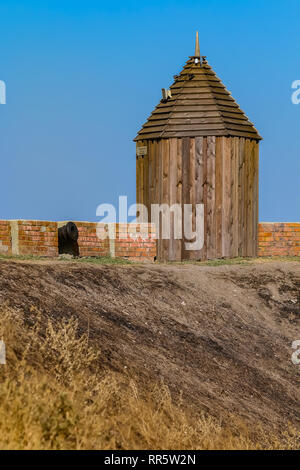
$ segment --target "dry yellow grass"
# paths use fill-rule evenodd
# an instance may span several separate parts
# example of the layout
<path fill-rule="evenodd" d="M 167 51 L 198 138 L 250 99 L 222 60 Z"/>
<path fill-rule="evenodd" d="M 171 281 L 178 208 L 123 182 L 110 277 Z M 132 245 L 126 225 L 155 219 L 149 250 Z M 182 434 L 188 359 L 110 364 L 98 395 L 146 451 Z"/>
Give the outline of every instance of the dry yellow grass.
<path fill-rule="evenodd" d="M 0 449 L 194 449 L 248 449 L 279 448 L 292 449 L 299 447 L 299 433 L 292 430 L 278 437 L 269 435 L 262 431 L 250 434 L 247 427 L 233 419 L 227 425 L 201 413 L 196 417 L 192 415 L 182 402 L 173 401 L 167 386 L 155 383 L 146 390 L 138 385 L 138 380 L 103 370 L 99 366 L 98 353 L 89 344 L 87 336 L 79 336 L 76 320 L 64 320 L 55 326 L 49 321 L 46 329 L 42 326 L 41 315 L 36 309 L 32 309 L 31 314 L 24 319 L 21 312 L 6 307 L 0 309 L 0 336 L 5 340 L 7 349 L 7 364 L 0 367 Z"/>

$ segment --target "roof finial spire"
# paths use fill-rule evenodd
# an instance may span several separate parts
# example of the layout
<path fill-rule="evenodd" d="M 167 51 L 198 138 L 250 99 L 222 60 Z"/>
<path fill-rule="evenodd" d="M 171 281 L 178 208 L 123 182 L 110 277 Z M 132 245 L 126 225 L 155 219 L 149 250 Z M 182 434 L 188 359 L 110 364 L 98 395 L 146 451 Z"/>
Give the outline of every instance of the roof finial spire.
<path fill-rule="evenodd" d="M 200 58 L 200 52 L 199 39 L 198 30 L 196 33 L 195 53 L 195 58 L 201 59 Z"/>

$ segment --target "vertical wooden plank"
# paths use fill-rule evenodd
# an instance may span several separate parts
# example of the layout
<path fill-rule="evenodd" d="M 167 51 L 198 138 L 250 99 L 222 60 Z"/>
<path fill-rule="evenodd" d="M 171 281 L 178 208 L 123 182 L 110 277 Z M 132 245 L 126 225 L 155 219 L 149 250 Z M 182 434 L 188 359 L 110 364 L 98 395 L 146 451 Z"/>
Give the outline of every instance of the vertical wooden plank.
<path fill-rule="evenodd" d="M 143 204 L 143 190 L 144 186 L 143 175 L 143 156 L 137 156 L 136 165 L 136 190 L 137 192 L 136 197 L 137 203 L 142 204 Z M 147 141 L 138 141 L 136 145 L 136 149 L 143 147 L 147 145 Z M 142 215 L 144 214 L 139 214 Z"/>
<path fill-rule="evenodd" d="M 207 165 L 208 144 L 208 140 L 206 136 L 203 141 L 203 192 L 204 214 L 204 246 L 202 252 L 202 260 L 207 260 L 208 258 L 207 254 L 208 234 L 207 236 L 208 231 L 207 226 L 208 228 L 208 210 L 207 197 L 208 191 L 207 170 L 208 172 Z"/>
<path fill-rule="evenodd" d="M 169 139 L 163 139 L 162 143 L 163 143 L 162 157 L 163 169 L 163 185 L 162 204 L 166 204 L 169 205 L 169 196 L 170 198 L 169 189 L 169 169 L 170 147 L 170 143 Z M 169 239 L 162 239 L 162 258 L 164 261 L 168 261 L 169 253 Z M 165 224 L 167 223 L 165 220 Z"/>
<path fill-rule="evenodd" d="M 204 204 L 204 137 L 196 137 L 195 140 L 195 204 Z M 195 252 L 195 259 L 200 260 L 205 259 L 204 247 L 199 251 Z M 205 212 L 205 206 L 204 208 L 204 214 Z"/>
<path fill-rule="evenodd" d="M 223 137 L 223 180 L 222 197 L 223 201 L 222 210 L 222 257 L 226 258 L 230 257 L 230 220 L 231 198 L 231 138 Z"/>
<path fill-rule="evenodd" d="M 144 190 L 143 203 L 145 207 L 145 209 L 143 217 L 143 222 L 146 223 L 148 222 L 149 199 L 149 149 L 148 140 L 147 142 L 146 140 L 145 145 L 147 148 L 147 153 L 143 158 L 143 181 Z"/>
<path fill-rule="evenodd" d="M 195 232 L 196 224 L 195 200 L 195 138 L 191 138 L 190 141 L 190 151 L 189 174 L 189 202 L 192 206 L 192 231 Z M 190 250 L 186 253 L 188 254 L 188 258 L 192 260 L 196 259 L 196 254 L 194 250 Z M 195 238 L 189 241 L 195 242 Z"/>
<path fill-rule="evenodd" d="M 233 228 L 234 222 L 233 216 L 234 204 L 234 196 L 233 198 L 234 190 L 234 150 L 235 152 L 234 143 L 234 137 L 230 137 L 229 142 L 230 140 L 230 166 L 231 170 L 230 175 L 230 198 L 229 205 L 230 203 L 230 208 L 229 219 L 230 217 L 229 226 L 229 250 L 228 257 L 231 258 L 233 257 L 233 242 L 234 226 Z"/>
<path fill-rule="evenodd" d="M 222 258 L 222 219 L 223 187 L 223 137 L 216 137 L 216 181 L 215 185 L 216 197 L 216 219 L 215 223 L 216 241 L 216 258 Z"/>
<path fill-rule="evenodd" d="M 170 138 L 170 150 L 169 173 L 169 203 L 171 208 L 176 203 L 177 195 L 177 138 Z M 176 261 L 176 254 L 174 234 L 174 218 L 176 215 L 171 212 L 170 228 L 171 234 L 169 244 L 169 257 L 168 255 L 170 261 Z"/>
<path fill-rule="evenodd" d="M 143 205 L 144 203 L 144 156 L 140 156 L 139 159 L 139 166 L 140 186 L 140 191 L 139 204 Z M 143 220 L 144 216 L 143 210 L 142 207 L 139 213 L 140 219 L 141 220 Z M 140 146 L 145 146 L 145 145 L 144 141 L 139 141 L 138 144 Z"/>
<path fill-rule="evenodd" d="M 137 190 L 138 188 L 137 200 L 138 204 L 142 204 L 143 190 L 143 182 L 142 177 L 143 179 L 142 173 L 143 157 L 141 156 L 140 155 L 137 159 L 137 177 L 138 181 Z M 137 216 L 141 216 L 141 214 L 139 210 Z"/>
<path fill-rule="evenodd" d="M 255 140 L 251 140 L 251 164 L 250 169 L 251 167 L 250 176 L 250 196 L 249 213 L 249 217 L 251 221 L 251 238 L 249 241 L 249 246 L 250 256 L 254 257 L 256 254 L 255 242 L 256 238 L 256 212 L 257 210 L 255 202 L 255 190 L 256 168 L 256 148 L 257 144 Z"/>
<path fill-rule="evenodd" d="M 239 256 L 239 144 L 240 138 L 236 136 L 235 141 L 235 195 L 234 193 L 235 199 L 235 206 L 234 213 L 235 223 L 234 246 L 234 256 L 237 257 Z"/>
<path fill-rule="evenodd" d="M 162 163 L 163 155 L 163 141 L 159 139 L 158 144 L 158 151 L 157 155 L 158 161 L 157 169 L 158 173 L 158 199 L 157 204 L 162 204 L 163 188 L 163 161 Z M 158 242 L 157 249 L 158 259 L 162 261 L 162 217 L 160 216 L 158 232 Z"/>
<path fill-rule="evenodd" d="M 244 215 L 243 226 L 243 235 L 242 254 L 243 258 L 248 256 L 247 249 L 247 243 L 248 235 L 247 237 L 248 223 L 248 219 L 247 221 L 248 213 L 248 166 L 249 144 L 249 139 L 245 139 L 244 158 L 244 168 L 243 179 L 244 177 L 243 186 L 243 202 L 242 200 L 243 206 Z"/>
<path fill-rule="evenodd" d="M 252 195 L 251 193 L 252 189 L 252 155 L 253 141 L 249 139 L 249 146 L 248 167 L 248 176 L 247 181 L 248 191 L 247 212 L 247 219 L 248 223 L 247 236 L 248 234 L 247 243 L 247 252 L 249 257 L 253 256 L 252 255 L 252 213 L 251 209 Z"/>
<path fill-rule="evenodd" d="M 240 257 L 244 256 L 244 229 L 245 231 L 244 224 L 244 196 L 245 192 L 244 187 L 245 160 L 245 138 L 240 138 L 239 141 L 239 199 L 239 245 L 238 254 Z"/>
<path fill-rule="evenodd" d="M 148 208 L 148 221 L 150 224 L 151 220 L 151 206 L 154 202 L 154 187 L 155 183 L 154 170 L 155 172 L 154 163 L 154 146 L 153 141 L 149 141 L 148 147 L 149 155 L 149 187 Z"/>
<path fill-rule="evenodd" d="M 247 160 L 246 167 L 247 174 L 246 177 L 246 192 L 247 196 L 246 201 L 246 216 L 247 224 L 246 241 L 245 239 L 246 247 L 246 255 L 247 257 L 251 257 L 251 220 L 249 216 L 250 214 L 250 201 L 251 195 L 250 191 L 251 167 L 251 140 L 247 138 L 246 151 L 246 162 Z"/>
<path fill-rule="evenodd" d="M 257 258 L 258 252 L 258 234 L 259 212 L 259 146 L 258 142 L 255 142 L 254 161 L 254 174 L 253 178 L 254 184 L 253 197 L 254 201 L 253 210 L 253 224 L 254 228 L 253 239 L 253 256 Z"/>
<path fill-rule="evenodd" d="M 180 138 L 178 139 L 177 140 L 177 172 L 176 195 L 176 201 L 181 207 L 181 212 L 182 210 L 182 206 L 183 202 L 182 191 L 183 182 L 182 173 L 182 159 L 183 161 L 182 152 L 182 139 Z M 182 239 L 178 239 L 180 240 L 175 240 L 175 257 L 177 261 L 181 261 L 182 259 Z"/>
<path fill-rule="evenodd" d="M 216 244 L 215 221 L 215 169 L 216 147 L 216 137 L 207 137 L 207 259 L 214 259 L 216 256 Z"/>
<path fill-rule="evenodd" d="M 144 156 L 142 156 L 140 161 L 141 169 L 141 203 L 143 207 L 142 208 L 141 216 L 142 216 L 141 220 L 144 221 L 144 216 L 145 216 L 143 208 L 145 203 L 145 169 L 144 160 Z"/>
<path fill-rule="evenodd" d="M 230 216 L 231 220 L 230 227 L 230 234 L 231 238 L 230 245 L 230 257 L 234 258 L 238 256 L 238 143 L 239 137 L 235 137 L 231 139 L 231 207 Z"/>
<path fill-rule="evenodd" d="M 140 172 L 139 158 L 140 157 L 136 156 L 136 203 L 139 204 L 140 200 Z"/>
<path fill-rule="evenodd" d="M 258 238 L 259 218 L 259 167 L 260 169 L 259 162 L 259 142 L 257 142 L 256 145 L 256 223 L 257 221 L 256 228 L 256 253 L 257 251 L 256 256 L 258 256 Z"/>
<path fill-rule="evenodd" d="M 161 139 L 158 143 L 158 204 L 161 204 L 162 202 L 163 186 L 163 142 Z"/>
<path fill-rule="evenodd" d="M 159 151 L 159 147 L 158 142 L 156 139 L 153 143 L 153 153 L 154 157 L 153 159 L 154 169 L 153 174 L 154 172 L 154 195 L 153 204 L 158 204 L 159 180 L 158 176 L 158 172 L 159 162 L 158 164 L 159 159 L 158 155 Z M 156 258 L 159 259 L 159 236 L 158 227 L 156 227 L 156 239 L 157 237 L 156 246 Z M 152 211 L 151 209 L 151 213 L 152 215 Z"/>
<path fill-rule="evenodd" d="M 154 204 L 158 204 L 158 189 L 159 185 L 158 176 L 158 172 L 159 162 L 158 164 L 159 158 L 159 148 L 157 140 L 156 139 L 153 143 L 154 147 L 154 151 L 153 149 L 154 155 Z"/>
<path fill-rule="evenodd" d="M 184 205 L 190 203 L 190 190 L 189 186 L 190 156 L 190 138 L 185 136 L 182 140 L 182 183 L 183 181 L 182 188 L 182 192 L 183 214 L 182 221 L 183 225 L 182 248 L 182 259 L 189 259 L 189 254 L 185 249 L 185 245 L 184 220 Z"/>
<path fill-rule="evenodd" d="M 255 141 L 251 140 L 250 139 L 249 158 L 249 163 L 248 186 L 248 235 L 247 246 L 248 256 L 253 257 L 253 228 L 254 230 L 253 223 L 253 184 L 254 162 L 254 151 Z"/>
<path fill-rule="evenodd" d="M 245 191 L 244 196 L 244 213 L 245 211 L 244 218 L 244 239 L 243 256 L 248 258 L 249 254 L 248 250 L 249 228 L 249 214 L 248 210 L 249 196 L 249 165 L 250 143 L 250 139 L 246 139 L 245 144 L 245 164 L 244 183 L 244 187 Z"/>

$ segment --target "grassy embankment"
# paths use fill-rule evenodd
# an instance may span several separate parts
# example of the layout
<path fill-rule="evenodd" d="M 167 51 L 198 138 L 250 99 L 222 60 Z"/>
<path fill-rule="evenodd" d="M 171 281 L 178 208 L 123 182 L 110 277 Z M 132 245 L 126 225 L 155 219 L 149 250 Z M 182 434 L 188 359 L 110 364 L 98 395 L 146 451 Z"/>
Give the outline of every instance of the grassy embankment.
<path fill-rule="evenodd" d="M 105 370 L 101 366 L 101 355 L 91 346 L 87 335 L 79 336 L 76 320 L 64 320 L 54 324 L 50 320 L 46 328 L 42 326 L 41 315 L 34 307 L 26 316 L 21 312 L 2 305 L 0 309 L 0 337 L 5 340 L 7 351 L 7 364 L 0 366 L 0 449 L 264 449 L 297 448 L 299 444 L 299 434 L 292 430 L 283 434 L 278 438 L 260 430 L 250 430 L 233 416 L 226 424 L 200 412 L 196 416 L 179 400 L 173 400 L 167 387 L 162 384 L 141 385 L 138 378 Z"/>

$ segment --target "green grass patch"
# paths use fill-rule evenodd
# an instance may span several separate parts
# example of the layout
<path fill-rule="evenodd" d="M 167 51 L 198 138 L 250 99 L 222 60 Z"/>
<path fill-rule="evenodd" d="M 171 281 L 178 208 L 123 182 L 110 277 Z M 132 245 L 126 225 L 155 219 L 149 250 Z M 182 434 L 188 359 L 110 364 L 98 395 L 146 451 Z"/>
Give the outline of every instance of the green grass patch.
<path fill-rule="evenodd" d="M 252 258 L 235 258 L 233 259 L 218 259 L 205 261 L 201 262 L 196 263 L 202 265 L 207 266 L 213 266 L 232 265 L 250 264 L 256 261 Z"/>
<path fill-rule="evenodd" d="M 199 265 L 210 266 L 235 265 L 247 265 L 263 263 L 270 262 L 295 262 L 300 261 L 300 257 L 268 257 L 248 258 L 244 258 L 238 257 L 240 258 L 228 259 L 219 259 L 200 262 L 195 263 Z"/>
<path fill-rule="evenodd" d="M 58 257 L 54 258 L 50 258 L 46 257 L 29 255 L 0 255 L 0 259 L 6 260 L 31 261 L 55 261 L 59 262 L 82 263 L 86 263 L 111 265 L 116 264 L 120 265 L 132 264 L 132 261 L 126 259 L 120 258 L 112 258 L 107 256 L 103 257 L 92 257 L 72 258 L 62 255 Z"/>
<path fill-rule="evenodd" d="M 189 265 L 210 266 L 235 265 L 242 264 L 250 264 L 256 261 L 257 261 L 257 259 L 249 258 L 236 258 L 232 259 L 217 259 L 205 261 L 198 261 L 192 260 L 169 262 L 161 263 L 159 264 L 181 265 Z"/>
<path fill-rule="evenodd" d="M 176 262 L 172 262 L 160 263 L 163 264 L 169 264 L 184 265 L 189 264 L 201 266 L 210 266 L 214 267 L 226 265 L 247 265 L 263 263 L 270 262 L 300 262 L 300 256 L 294 256 L 296 257 L 288 256 L 277 257 L 268 257 L 248 258 L 244 258 L 240 257 L 231 259 L 217 259 L 205 261 L 194 261 L 192 260 L 188 261 Z"/>
<path fill-rule="evenodd" d="M 244 258 L 241 257 L 230 259 L 217 259 L 205 261 L 195 261 L 169 262 L 162 262 L 156 261 L 156 264 L 163 265 L 184 265 L 189 264 L 201 266 L 209 266 L 214 267 L 226 265 L 249 265 L 270 262 L 300 262 L 300 256 L 291 257 L 293 256 L 279 256 L 275 257 Z M 112 258 L 108 256 L 98 257 L 89 257 L 73 258 L 61 255 L 55 258 L 49 258 L 40 256 L 26 255 L 4 255 L 0 255 L 0 259 L 7 260 L 16 260 L 23 261 L 21 260 L 36 261 L 51 261 L 75 263 L 87 263 L 105 265 L 124 265 L 135 264 L 136 262 L 121 258 Z"/>
<path fill-rule="evenodd" d="M 57 259 L 59 260 L 66 261 L 76 263 L 83 263 L 102 264 L 115 264 L 120 265 L 132 264 L 133 262 L 127 259 L 123 258 L 114 258 L 110 257 L 106 256 L 108 257 L 96 257 L 70 258 L 66 258 L 62 257 Z"/>

